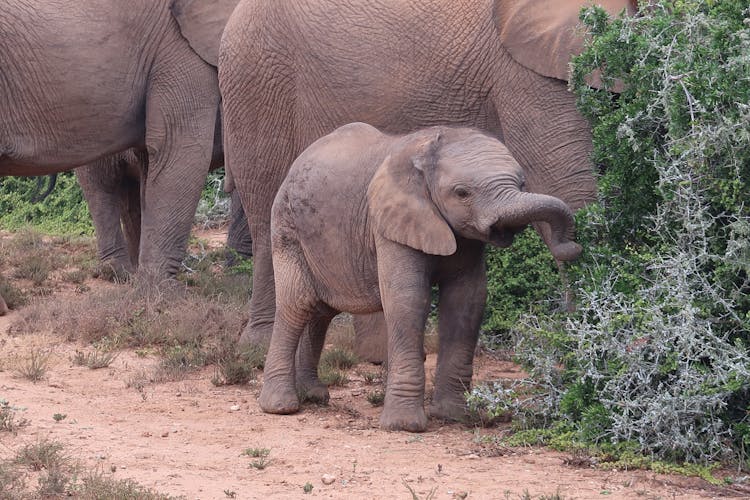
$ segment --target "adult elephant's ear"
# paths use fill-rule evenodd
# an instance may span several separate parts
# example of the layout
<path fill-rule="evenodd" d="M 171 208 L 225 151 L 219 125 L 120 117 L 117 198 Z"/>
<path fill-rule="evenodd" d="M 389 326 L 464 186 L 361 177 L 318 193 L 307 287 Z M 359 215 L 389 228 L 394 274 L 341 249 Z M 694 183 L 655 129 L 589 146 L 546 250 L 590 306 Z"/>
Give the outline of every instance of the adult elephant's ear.
<path fill-rule="evenodd" d="M 446 256 L 456 252 L 456 240 L 452 230 L 431 199 L 423 171 L 435 163 L 437 145 L 440 139 L 437 135 L 430 138 L 422 137 L 389 155 L 378 168 L 368 187 L 367 196 L 370 217 L 376 231 L 387 239 L 429 254 Z"/>
<path fill-rule="evenodd" d="M 231 14 L 240 0 L 174 0 L 171 8 L 172 12 L 180 27 L 181 33 L 188 41 L 190 45 L 200 57 L 213 66 L 218 66 L 218 55 L 221 36 Z"/>
<path fill-rule="evenodd" d="M 635 0 L 495 0 L 495 14 L 501 42 L 516 62 L 542 75 L 558 79 L 568 81 L 570 70 L 569 64 L 572 57 L 582 52 L 584 38 L 579 19 L 580 10 L 591 5 L 601 5 L 609 14 L 614 16 L 625 10 L 632 15 L 635 11 Z"/>

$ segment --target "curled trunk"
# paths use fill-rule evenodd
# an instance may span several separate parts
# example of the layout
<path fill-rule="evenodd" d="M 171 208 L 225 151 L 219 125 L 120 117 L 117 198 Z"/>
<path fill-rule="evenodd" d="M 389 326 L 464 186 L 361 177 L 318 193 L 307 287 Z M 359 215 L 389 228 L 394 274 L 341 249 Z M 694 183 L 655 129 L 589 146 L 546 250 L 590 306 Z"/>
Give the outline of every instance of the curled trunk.
<path fill-rule="evenodd" d="M 573 241 L 574 231 L 574 219 L 571 209 L 561 200 L 551 196 L 524 192 L 520 192 L 508 203 L 503 205 L 496 215 L 496 221 L 492 228 L 493 237 L 491 239 L 494 243 L 497 239 L 501 242 L 506 241 L 508 231 L 517 231 L 529 224 L 539 222 L 547 223 L 551 230 L 546 242 L 554 258 L 561 261 L 568 261 L 576 259 L 580 255 L 582 247 Z"/>

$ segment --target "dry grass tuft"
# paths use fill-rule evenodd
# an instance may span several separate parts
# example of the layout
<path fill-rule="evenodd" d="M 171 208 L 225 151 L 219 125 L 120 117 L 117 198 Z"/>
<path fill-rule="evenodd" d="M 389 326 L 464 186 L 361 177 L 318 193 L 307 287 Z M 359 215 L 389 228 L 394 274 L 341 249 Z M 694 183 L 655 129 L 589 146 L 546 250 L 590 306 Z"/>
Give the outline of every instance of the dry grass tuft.
<path fill-rule="evenodd" d="M 27 355 L 16 361 L 15 366 L 15 371 L 17 375 L 35 383 L 44 379 L 49 367 L 49 363 L 51 355 L 51 351 L 39 348 L 32 348 Z"/>

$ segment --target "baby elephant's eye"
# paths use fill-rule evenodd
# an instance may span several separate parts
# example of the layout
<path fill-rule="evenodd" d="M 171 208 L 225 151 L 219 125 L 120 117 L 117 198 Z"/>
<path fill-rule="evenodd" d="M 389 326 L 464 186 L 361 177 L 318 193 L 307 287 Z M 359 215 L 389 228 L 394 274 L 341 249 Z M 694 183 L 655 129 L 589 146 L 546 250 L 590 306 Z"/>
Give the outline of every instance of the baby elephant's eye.
<path fill-rule="evenodd" d="M 460 198 L 464 199 L 468 197 L 470 193 L 469 193 L 468 189 L 462 186 L 455 186 L 453 190 L 455 195 Z"/>

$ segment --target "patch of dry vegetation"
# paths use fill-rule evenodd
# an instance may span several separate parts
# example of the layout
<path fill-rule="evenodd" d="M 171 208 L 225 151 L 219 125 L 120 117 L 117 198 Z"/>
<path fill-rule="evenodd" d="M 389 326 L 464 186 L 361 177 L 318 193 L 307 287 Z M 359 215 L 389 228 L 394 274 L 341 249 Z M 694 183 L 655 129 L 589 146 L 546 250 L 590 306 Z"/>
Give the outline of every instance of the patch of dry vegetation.
<path fill-rule="evenodd" d="M 98 470 L 85 470 L 81 465 L 65 452 L 62 444 L 53 440 L 41 439 L 19 448 L 13 457 L 0 462 L 0 498 L 10 500 L 20 500 L 32 498 L 60 498 L 67 497 L 91 499 L 115 498 L 123 500 L 157 500 L 174 498 L 150 490 L 129 479 L 116 479 Z"/>
<path fill-rule="evenodd" d="M 96 264 L 96 253 L 93 237 L 48 237 L 30 228 L 14 233 L 13 237 L 0 238 L 0 264 L 5 270 L 5 276 L 0 276 L 0 291 L 10 309 L 16 309 L 26 304 L 32 296 L 42 297 L 50 295 L 61 282 L 82 285 L 84 281 L 93 275 L 93 270 Z"/>
<path fill-rule="evenodd" d="M 163 357 L 155 373 L 141 378 L 150 381 L 175 380 L 196 369 L 212 364 L 217 366 L 216 384 L 243 384 L 255 376 L 257 369 L 263 366 L 264 352 L 240 351 L 236 345 L 246 319 L 245 307 L 250 287 L 249 274 L 225 272 L 217 260 L 225 254 L 217 252 L 187 259 L 187 270 L 175 280 L 161 280 L 139 275 L 118 286 L 99 283 L 92 292 L 86 282 L 92 275 L 101 273 L 101 266 L 96 262 L 94 250 L 85 241 L 62 238 L 43 238 L 37 233 L 28 231 L 2 241 L 6 262 L 13 274 L 31 282 L 32 289 L 28 295 L 44 295 L 39 289 L 49 289 L 58 282 L 75 283 L 75 294 L 57 294 L 53 300 L 38 299 L 19 312 L 19 318 L 11 325 L 10 334 L 49 333 L 66 341 L 93 345 L 93 349 L 80 349 L 72 359 L 75 364 L 95 369 L 105 367 L 115 360 L 118 349 L 129 348 L 153 350 Z M 5 295 L 11 307 L 18 304 L 12 292 Z M 0 279 L 0 286 L 9 283 Z"/>

